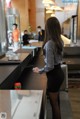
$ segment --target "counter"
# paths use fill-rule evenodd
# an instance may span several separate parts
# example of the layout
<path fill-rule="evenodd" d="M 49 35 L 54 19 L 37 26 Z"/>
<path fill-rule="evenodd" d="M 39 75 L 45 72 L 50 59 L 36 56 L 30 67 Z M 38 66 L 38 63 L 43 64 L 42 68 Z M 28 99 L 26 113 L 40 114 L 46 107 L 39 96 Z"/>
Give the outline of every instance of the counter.
<path fill-rule="evenodd" d="M 20 49 L 15 52 L 15 53 L 19 53 L 20 55 L 20 60 L 16 61 L 12 60 L 13 61 L 9 61 L 7 57 L 2 57 L 4 58 L 0 59 L 0 89 L 12 89 L 13 85 L 14 87 L 14 82 L 16 82 L 20 76 L 22 72 L 25 68 L 26 66 L 27 68 L 28 63 L 32 60 L 33 56 L 33 52 L 35 52 L 35 54 L 34 54 L 35 56 L 38 51 L 38 48 L 32 48 L 34 49 L 30 48 L 28 49 Z"/>
<path fill-rule="evenodd" d="M 15 82 L 17 81 L 21 74 L 21 73 L 25 68 L 28 64 L 32 58 L 32 54 L 30 53 L 31 54 L 27 53 L 21 53 L 21 56 L 19 61 L 13 61 L 15 60 L 11 61 L 7 61 L 9 60 L 5 57 L 0 60 L 0 89 L 12 89 L 12 87 L 13 87 Z"/>
<path fill-rule="evenodd" d="M 2 113 L 6 118 L 7 116 L 7 119 L 23 119 L 21 118 L 26 119 L 41 119 L 40 117 L 41 113 L 41 109 L 42 101 L 43 91 L 41 90 L 4 90 L 0 91 L 0 117 L 2 117 Z M 33 109 L 32 107 L 33 104 Z"/>
<path fill-rule="evenodd" d="M 41 48 L 38 48 L 35 53 L 35 56 L 33 57 L 32 53 L 28 53 L 30 54 L 19 64 L 12 65 L 14 64 L 8 65 L 1 65 L 2 68 L 3 66 L 3 71 L 2 70 L 0 67 L 1 71 L 0 77 L 2 73 L 4 74 L 6 72 L 6 73 L 5 77 L 1 77 L 6 79 L 1 79 L 5 81 L 1 82 L 0 87 L 0 89 L 14 89 L 13 87 L 15 82 L 21 82 L 22 88 L 22 89 L 27 90 L 43 90 L 43 95 L 42 102 L 41 113 L 42 113 L 40 118 L 43 119 L 44 119 L 45 115 L 46 97 L 46 91 L 47 83 L 46 76 L 45 74 L 41 74 L 43 75 L 33 73 L 32 68 L 35 67 L 35 66 L 42 67 L 44 66 L 43 57 L 42 53 Z M 28 51 L 26 50 L 30 51 L 29 49 L 20 49 L 15 52 L 17 53 L 25 53 Z M 4 72 L 4 68 L 6 67 L 7 73 L 5 70 Z M 10 67 L 12 69 L 7 69 Z M 32 66 L 33 64 L 33 67 Z"/>

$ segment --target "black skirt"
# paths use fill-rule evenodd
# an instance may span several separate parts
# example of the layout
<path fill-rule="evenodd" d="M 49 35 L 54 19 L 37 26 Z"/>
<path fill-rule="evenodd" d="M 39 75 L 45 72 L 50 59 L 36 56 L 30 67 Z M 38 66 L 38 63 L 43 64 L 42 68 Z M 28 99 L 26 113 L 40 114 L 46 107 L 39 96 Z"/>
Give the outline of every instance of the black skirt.
<path fill-rule="evenodd" d="M 50 92 L 58 92 L 60 89 L 61 85 L 63 82 L 64 78 L 64 74 L 62 70 L 60 65 L 55 65 L 53 70 L 50 71 L 46 73 L 48 81 L 47 82 L 47 91 Z"/>

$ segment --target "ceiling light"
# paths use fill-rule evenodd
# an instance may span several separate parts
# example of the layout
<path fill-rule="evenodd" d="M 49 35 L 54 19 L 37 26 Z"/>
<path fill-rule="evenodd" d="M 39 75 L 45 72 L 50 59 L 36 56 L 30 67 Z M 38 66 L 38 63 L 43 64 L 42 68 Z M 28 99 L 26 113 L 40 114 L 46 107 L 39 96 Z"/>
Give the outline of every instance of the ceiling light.
<path fill-rule="evenodd" d="M 63 9 L 61 7 L 57 6 L 53 6 L 49 8 L 52 10 L 59 11 L 63 11 Z"/>
<path fill-rule="evenodd" d="M 47 8 L 51 6 L 48 4 L 44 4 L 44 6 Z"/>
<path fill-rule="evenodd" d="M 42 3 L 45 4 L 56 4 L 52 1 L 54 0 L 43 0 Z"/>
<path fill-rule="evenodd" d="M 49 13 L 53 13 L 53 11 L 51 10 L 47 10 L 46 13 L 48 14 Z"/>
<path fill-rule="evenodd" d="M 55 14 L 51 14 L 51 17 L 55 17 Z"/>

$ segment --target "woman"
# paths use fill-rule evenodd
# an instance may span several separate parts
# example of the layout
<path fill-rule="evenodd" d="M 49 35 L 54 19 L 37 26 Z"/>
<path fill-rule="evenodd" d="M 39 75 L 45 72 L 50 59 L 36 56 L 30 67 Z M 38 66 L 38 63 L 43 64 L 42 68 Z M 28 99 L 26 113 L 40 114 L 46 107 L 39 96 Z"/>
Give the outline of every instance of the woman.
<path fill-rule="evenodd" d="M 40 69 L 37 67 L 33 68 L 33 70 L 35 73 L 39 73 L 41 74 L 45 72 L 46 72 L 47 77 L 48 81 L 47 82 L 49 97 L 52 108 L 53 119 L 61 119 L 59 104 L 58 97 L 59 99 L 59 93 L 60 87 L 64 79 L 64 75 L 60 65 L 62 61 L 63 47 L 63 43 L 61 37 L 61 30 L 59 22 L 57 19 L 58 18 L 52 17 L 48 19 L 46 23 L 45 32 L 45 41 L 43 46 L 44 56 L 45 56 L 44 60 L 46 65 L 41 69 Z"/>

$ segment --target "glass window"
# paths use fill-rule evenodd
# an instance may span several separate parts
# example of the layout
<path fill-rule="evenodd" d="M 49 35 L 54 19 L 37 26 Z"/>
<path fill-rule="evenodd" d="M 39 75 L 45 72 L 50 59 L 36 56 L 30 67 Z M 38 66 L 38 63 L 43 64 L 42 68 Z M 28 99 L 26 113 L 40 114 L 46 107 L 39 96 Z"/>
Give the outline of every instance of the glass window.
<path fill-rule="evenodd" d="M 6 33 L 6 29 L 5 18 L 5 10 L 4 12 L 5 9 L 4 4 L 5 6 L 4 1 L 5 0 L 0 0 L 0 54 L 5 52 L 7 47 Z"/>

